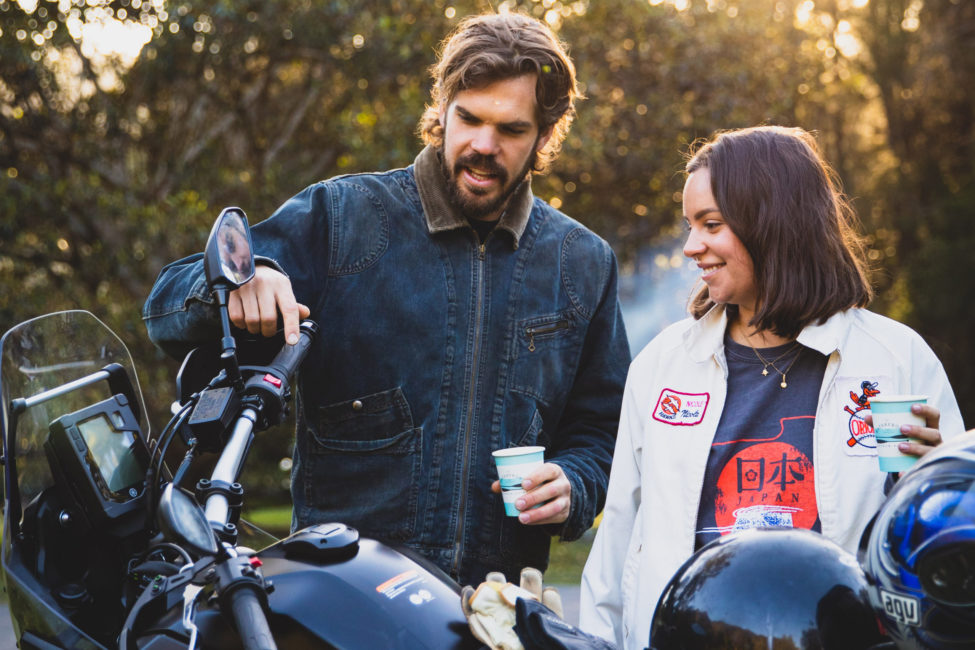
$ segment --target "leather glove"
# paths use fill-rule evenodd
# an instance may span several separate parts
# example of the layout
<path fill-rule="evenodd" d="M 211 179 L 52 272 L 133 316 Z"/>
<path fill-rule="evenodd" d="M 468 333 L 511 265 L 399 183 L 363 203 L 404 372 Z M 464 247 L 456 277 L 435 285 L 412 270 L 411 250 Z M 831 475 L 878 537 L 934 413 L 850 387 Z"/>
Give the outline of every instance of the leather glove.
<path fill-rule="evenodd" d="M 493 650 L 525 650 L 514 629 L 516 618 L 515 604 L 519 598 L 540 602 L 561 617 L 563 612 L 561 597 L 554 587 L 543 588 L 542 573 L 536 569 L 527 566 L 521 571 L 520 585 L 509 584 L 502 573 L 496 572 L 489 573 L 485 581 L 475 589 L 471 586 L 465 586 L 461 592 L 462 607 L 474 636 Z"/>

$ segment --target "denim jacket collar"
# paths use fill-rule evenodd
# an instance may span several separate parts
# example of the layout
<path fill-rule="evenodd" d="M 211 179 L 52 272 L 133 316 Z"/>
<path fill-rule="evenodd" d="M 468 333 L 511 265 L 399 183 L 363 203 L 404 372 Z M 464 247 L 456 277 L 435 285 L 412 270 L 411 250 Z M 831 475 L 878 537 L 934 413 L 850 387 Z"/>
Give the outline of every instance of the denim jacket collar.
<path fill-rule="evenodd" d="M 428 230 L 431 234 L 463 227 L 470 227 L 466 218 L 457 212 L 450 202 L 440 163 L 438 149 L 427 145 L 414 160 L 415 177 L 427 223 Z M 497 227 L 506 230 L 513 236 L 513 248 L 517 249 L 520 238 L 527 226 L 533 203 L 533 197 L 529 177 L 518 188 L 511 197 Z"/>

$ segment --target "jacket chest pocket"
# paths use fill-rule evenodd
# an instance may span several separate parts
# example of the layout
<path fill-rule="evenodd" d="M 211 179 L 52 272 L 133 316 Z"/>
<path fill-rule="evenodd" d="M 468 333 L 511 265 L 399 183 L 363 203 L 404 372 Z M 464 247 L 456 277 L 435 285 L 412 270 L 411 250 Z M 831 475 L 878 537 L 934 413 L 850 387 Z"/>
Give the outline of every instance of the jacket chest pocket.
<path fill-rule="evenodd" d="M 574 376 L 585 328 L 573 312 L 568 311 L 522 320 L 516 323 L 512 389 L 529 395 L 550 404 L 567 394 Z"/>
<path fill-rule="evenodd" d="M 528 339 L 528 352 L 537 352 L 536 337 L 543 346 L 547 339 L 556 337 L 570 329 L 570 325 L 567 318 L 559 318 L 556 320 L 548 320 L 537 324 L 525 325 L 524 332 Z"/>
<path fill-rule="evenodd" d="M 422 429 L 414 426 L 410 408 L 400 387 L 319 408 L 317 425 L 312 427 L 308 461 L 303 468 L 308 504 L 316 513 L 317 519 L 343 522 L 355 526 L 365 535 L 395 540 L 406 540 L 414 534 L 417 510 L 422 442 Z"/>

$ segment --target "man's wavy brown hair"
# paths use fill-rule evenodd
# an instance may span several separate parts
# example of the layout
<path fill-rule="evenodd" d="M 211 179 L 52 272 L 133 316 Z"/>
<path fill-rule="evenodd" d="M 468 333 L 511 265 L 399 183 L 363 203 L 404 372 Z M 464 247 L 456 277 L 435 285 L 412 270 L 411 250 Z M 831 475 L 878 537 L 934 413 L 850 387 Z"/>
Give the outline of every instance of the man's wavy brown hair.
<path fill-rule="evenodd" d="M 551 128 L 552 134 L 545 146 L 536 157 L 532 169 L 537 172 L 544 171 L 557 157 L 575 114 L 574 101 L 579 97 L 574 66 L 564 46 L 544 23 L 521 13 L 509 12 L 500 14 L 490 13 L 465 18 L 443 41 L 438 62 L 429 69 L 434 81 L 430 102 L 419 123 L 419 133 L 426 144 L 440 147 L 443 142 L 443 128 L 439 120 L 440 109 L 447 106 L 459 92 L 527 74 L 536 74 L 536 100 L 539 135 Z"/>

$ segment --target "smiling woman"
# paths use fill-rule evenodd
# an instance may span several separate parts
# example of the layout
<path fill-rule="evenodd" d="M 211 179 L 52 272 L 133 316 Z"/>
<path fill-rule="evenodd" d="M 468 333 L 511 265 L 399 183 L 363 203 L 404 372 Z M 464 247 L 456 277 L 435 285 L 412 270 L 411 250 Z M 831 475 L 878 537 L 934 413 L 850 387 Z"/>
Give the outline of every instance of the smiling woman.
<path fill-rule="evenodd" d="M 853 213 L 810 134 L 798 128 L 758 127 L 720 133 L 696 150 L 687 165 L 683 204 L 688 230 L 684 253 L 699 268 L 702 286 L 690 305 L 692 317 L 669 327 L 640 352 L 630 366 L 604 516 L 584 572 L 580 611 L 582 629 L 616 641 L 621 648 L 646 648 L 653 606 L 673 573 L 696 551 L 703 553 L 731 533 L 753 528 L 786 527 L 816 531 L 853 553 L 866 522 L 883 502 L 886 474 L 879 470 L 874 432 L 865 433 L 857 410 L 867 408 L 863 382 L 880 393 L 924 393 L 930 404 L 913 412 L 924 422 L 901 430 L 913 440 L 901 444 L 899 451 L 912 457 L 926 454 L 945 437 L 964 431 L 956 400 L 940 362 L 915 331 L 864 309 L 871 296 Z M 690 498 L 675 497 L 677 487 L 693 486 Z"/>

